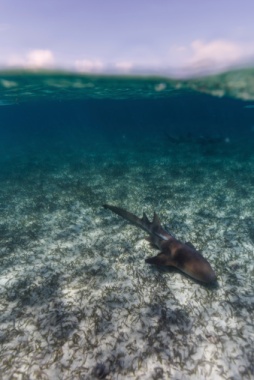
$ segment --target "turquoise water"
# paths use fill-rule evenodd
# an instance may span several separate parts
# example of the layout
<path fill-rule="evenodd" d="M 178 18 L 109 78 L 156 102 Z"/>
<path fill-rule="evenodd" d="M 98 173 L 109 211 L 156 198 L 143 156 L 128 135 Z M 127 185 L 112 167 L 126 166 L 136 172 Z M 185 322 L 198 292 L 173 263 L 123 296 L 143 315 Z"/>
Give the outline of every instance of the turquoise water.
<path fill-rule="evenodd" d="M 254 291 L 253 286 L 254 218 L 254 78 L 252 69 L 229 72 L 215 76 L 182 80 L 151 77 L 98 77 L 60 73 L 0 72 L 0 301 L 0 371 L 2 378 L 39 379 L 165 379 L 252 379 L 254 372 L 253 330 Z M 118 205 L 141 216 L 144 211 L 151 217 L 155 209 L 163 223 L 179 240 L 192 242 L 211 263 L 218 277 L 217 287 L 205 286 L 172 269 L 163 269 L 146 265 L 145 258 L 158 253 L 144 238 L 146 234 L 100 207 L 105 203 Z"/>

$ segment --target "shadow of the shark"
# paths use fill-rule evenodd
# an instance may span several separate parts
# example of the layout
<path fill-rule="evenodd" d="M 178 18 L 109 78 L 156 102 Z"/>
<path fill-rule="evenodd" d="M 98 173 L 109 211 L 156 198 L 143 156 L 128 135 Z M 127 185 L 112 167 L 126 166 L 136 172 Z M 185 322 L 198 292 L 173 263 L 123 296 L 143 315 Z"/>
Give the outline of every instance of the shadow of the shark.
<path fill-rule="evenodd" d="M 146 239 L 153 245 L 161 249 L 157 256 L 147 258 L 145 263 L 169 267 L 174 267 L 195 280 L 211 285 L 215 285 L 217 280 L 216 275 L 209 262 L 195 248 L 190 242 L 182 243 L 174 237 L 168 232 L 162 228 L 160 221 L 156 213 L 154 213 L 153 221 L 151 223 L 144 212 L 143 217 L 139 218 L 133 214 L 121 208 L 106 204 L 103 207 L 110 210 L 137 226 L 148 232 L 150 236 Z"/>

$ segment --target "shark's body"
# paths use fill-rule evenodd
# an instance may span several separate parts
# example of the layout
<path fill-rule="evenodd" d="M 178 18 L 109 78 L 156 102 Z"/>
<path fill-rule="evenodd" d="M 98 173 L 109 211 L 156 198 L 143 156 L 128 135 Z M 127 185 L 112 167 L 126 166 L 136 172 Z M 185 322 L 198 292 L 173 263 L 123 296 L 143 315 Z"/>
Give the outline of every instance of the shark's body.
<path fill-rule="evenodd" d="M 208 261 L 199 253 L 191 243 L 182 243 L 165 230 L 163 229 L 156 213 L 154 213 L 153 222 L 149 221 L 145 213 L 143 213 L 143 217 L 139 218 L 133 214 L 121 208 L 105 204 L 103 207 L 110 210 L 137 226 L 141 228 L 150 234 L 149 241 L 160 249 L 160 253 L 156 256 L 145 259 L 147 263 L 151 264 L 167 266 L 172 266 L 177 268 L 191 277 L 199 281 L 206 283 L 214 283 L 216 280 L 216 275 Z"/>

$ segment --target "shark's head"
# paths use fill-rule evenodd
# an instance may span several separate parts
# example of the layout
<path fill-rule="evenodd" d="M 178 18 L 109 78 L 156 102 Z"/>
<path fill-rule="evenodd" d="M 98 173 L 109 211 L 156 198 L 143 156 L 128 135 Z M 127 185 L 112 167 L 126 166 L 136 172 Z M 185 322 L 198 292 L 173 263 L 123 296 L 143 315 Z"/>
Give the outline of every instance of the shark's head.
<path fill-rule="evenodd" d="M 146 260 L 147 263 L 152 264 L 163 266 L 171 266 L 175 267 L 189 276 L 196 280 L 200 281 L 204 283 L 216 283 L 216 275 L 212 268 L 206 259 L 198 252 L 185 245 L 181 245 L 180 248 L 177 242 L 177 250 L 171 249 L 165 250 L 154 257 L 148 258 Z"/>

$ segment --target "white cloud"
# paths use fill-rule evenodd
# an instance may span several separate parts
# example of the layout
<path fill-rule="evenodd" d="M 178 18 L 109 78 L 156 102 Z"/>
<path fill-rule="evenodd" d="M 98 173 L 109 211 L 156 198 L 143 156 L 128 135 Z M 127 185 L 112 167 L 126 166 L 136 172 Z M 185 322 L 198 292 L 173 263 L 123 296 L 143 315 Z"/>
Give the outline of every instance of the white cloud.
<path fill-rule="evenodd" d="M 242 58 L 245 54 L 245 50 L 236 43 L 224 40 L 217 40 L 206 43 L 201 40 L 196 40 L 191 43 L 192 56 L 190 60 L 192 64 L 193 63 L 203 62 L 219 64 L 225 64 L 225 65 L 234 63 Z"/>
<path fill-rule="evenodd" d="M 34 50 L 30 52 L 29 52 L 27 56 L 27 65 L 32 67 L 36 67 L 36 68 L 52 66 L 52 65 L 54 62 L 54 58 L 53 53 L 49 50 Z"/>
<path fill-rule="evenodd" d="M 52 67 L 54 63 L 54 56 L 51 50 L 41 50 L 37 49 L 39 50 L 33 50 L 28 53 L 24 56 L 12 56 L 9 60 L 8 65 L 11 66 L 29 68 L 45 68 Z"/>
<path fill-rule="evenodd" d="M 200 39 L 192 41 L 189 45 L 180 46 L 178 45 L 173 45 L 170 49 L 171 57 L 176 67 L 181 68 L 191 73 L 205 70 L 206 71 L 215 71 L 228 68 L 228 67 L 244 63 L 253 60 L 254 54 L 254 47 L 246 44 L 239 44 L 233 41 L 223 39 L 219 39 L 207 42 Z"/>
<path fill-rule="evenodd" d="M 75 62 L 75 66 L 78 71 L 83 72 L 93 73 L 94 72 L 100 72 L 102 71 L 104 67 L 103 63 L 99 60 L 92 60 L 85 59 L 81 60 L 76 60 Z"/>
<path fill-rule="evenodd" d="M 128 61 L 119 61 L 121 62 L 116 62 L 115 64 L 115 68 L 120 71 L 126 73 L 126 72 L 130 72 L 133 68 L 134 66 L 132 62 Z"/>

